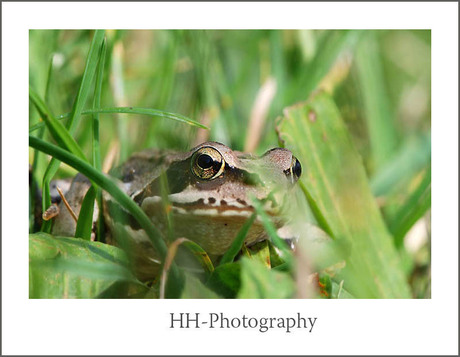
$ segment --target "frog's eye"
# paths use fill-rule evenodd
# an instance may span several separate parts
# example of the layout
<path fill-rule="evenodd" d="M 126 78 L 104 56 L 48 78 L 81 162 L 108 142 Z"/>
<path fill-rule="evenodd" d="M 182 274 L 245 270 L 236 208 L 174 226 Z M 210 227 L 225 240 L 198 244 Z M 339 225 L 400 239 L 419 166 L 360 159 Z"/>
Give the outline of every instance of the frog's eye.
<path fill-rule="evenodd" d="M 296 157 L 292 156 L 292 160 L 290 169 L 289 170 L 291 177 L 293 177 L 295 181 L 296 180 L 301 177 L 302 170 L 300 162 Z"/>
<path fill-rule="evenodd" d="M 193 154 L 191 161 L 191 170 L 198 178 L 206 180 L 210 180 L 214 179 L 218 177 L 224 172 L 225 162 L 220 152 L 215 149 L 211 147 L 202 147 Z"/>
<path fill-rule="evenodd" d="M 297 178 L 300 178 L 302 171 L 301 165 L 299 160 L 297 158 L 293 157 L 294 163 L 292 168 L 293 172 Z"/>

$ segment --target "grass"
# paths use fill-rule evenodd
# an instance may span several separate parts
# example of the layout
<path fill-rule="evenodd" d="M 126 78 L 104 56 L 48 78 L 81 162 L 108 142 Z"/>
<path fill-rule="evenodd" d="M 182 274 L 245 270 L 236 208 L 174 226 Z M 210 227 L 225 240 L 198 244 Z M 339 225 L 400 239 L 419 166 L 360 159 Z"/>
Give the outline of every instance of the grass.
<path fill-rule="evenodd" d="M 362 187 L 370 186 L 369 197 L 360 193 L 353 199 L 377 207 L 372 215 L 385 233 L 375 238 L 371 230 L 356 241 L 361 251 L 343 255 L 350 269 L 331 277 L 321 276 L 333 290 L 340 286 L 341 296 L 372 297 L 392 297 L 392 277 L 399 275 L 408 288 L 406 296 L 430 297 L 429 261 L 430 233 L 423 236 L 416 252 L 405 250 L 410 238 L 407 234 L 416 222 L 426 222 L 428 233 L 431 202 L 430 69 L 431 31 L 283 31 L 273 30 L 189 31 L 185 30 L 131 31 L 73 31 L 31 30 L 30 35 L 30 162 L 33 168 L 32 184 L 43 191 L 43 209 L 50 205 L 49 184 L 52 179 L 72 176 L 79 170 L 97 185 L 85 200 L 88 208 L 96 200 L 101 203 L 102 188 L 108 191 L 144 226 L 161 256 L 166 257 L 167 247 L 161 233 L 150 224 L 145 214 L 102 173 L 102 163 L 116 141 L 120 144 L 119 162 L 134 152 L 149 147 L 186 150 L 203 140 L 221 141 L 236 150 L 243 150 L 248 135 L 258 136 L 257 155 L 277 145 L 281 137 L 295 155 L 318 152 L 319 162 L 326 160 L 322 153 L 320 138 L 330 136 L 329 128 L 313 137 L 291 136 L 279 124 L 279 116 L 290 117 L 285 108 L 314 97 L 320 90 L 328 95 L 325 111 L 335 110 L 350 142 L 336 141 L 341 153 L 355 149 L 359 159 L 350 166 L 362 171 Z M 270 247 L 270 258 L 278 262 L 277 273 L 242 259 L 234 261 L 245 234 L 243 228 L 237 240 L 213 272 L 196 276 L 174 265 L 170 271 L 177 279 L 168 278 L 167 297 L 205 296 L 252 297 L 280 297 L 268 287 L 275 281 L 282 281 L 291 296 L 303 296 L 293 286 L 300 258 L 287 252 L 280 257 Z M 342 199 L 355 193 L 356 185 L 341 185 L 337 191 L 315 190 L 315 180 L 320 180 L 320 175 L 306 155 L 303 159 L 303 179 L 299 199 L 307 202 L 313 213 L 313 222 L 338 241 L 342 235 L 354 240 L 353 230 L 358 223 L 353 213 L 346 210 L 341 224 L 337 224 L 328 203 L 332 197 Z M 366 257 L 375 261 L 389 259 L 398 267 L 380 276 L 383 288 L 358 289 L 370 279 L 359 272 L 359 261 Z M 273 100 L 264 104 L 268 107 L 264 123 L 256 133 L 248 131 L 255 100 L 260 88 L 272 78 L 277 84 Z M 87 239 L 90 233 L 89 214 L 80 216 L 78 235 Z M 260 207 L 257 213 L 279 249 L 284 249 Z M 324 166 L 347 177 L 347 167 L 334 166 L 336 151 Z M 31 213 L 30 232 L 51 232 L 50 221 L 38 227 Z M 109 290 L 89 297 L 119 295 L 119 289 Z M 97 241 L 105 242 L 104 226 L 97 228 Z M 383 241 L 385 247 L 381 253 L 372 250 Z M 260 255 L 249 247 L 246 254 Z M 306 113 L 307 122 L 317 119 Z M 297 132 L 308 129 L 308 125 L 301 125 Z M 199 281 L 199 288 L 188 286 Z M 210 262 L 202 260 L 201 265 L 208 266 Z M 31 212 L 34 197 L 31 193 Z"/>

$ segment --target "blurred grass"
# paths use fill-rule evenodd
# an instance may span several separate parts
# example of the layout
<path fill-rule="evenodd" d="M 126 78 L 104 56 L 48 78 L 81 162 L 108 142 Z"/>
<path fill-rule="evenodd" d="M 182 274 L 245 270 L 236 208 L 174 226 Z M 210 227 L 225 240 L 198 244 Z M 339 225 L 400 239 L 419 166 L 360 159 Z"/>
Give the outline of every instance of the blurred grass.
<path fill-rule="evenodd" d="M 256 153 L 260 154 L 277 145 L 275 119 L 283 114 L 283 109 L 307 98 L 321 88 L 328 92 L 341 115 L 355 147 L 360 155 L 375 198 L 402 258 L 410 261 L 407 280 L 420 291 L 429 291 L 428 271 L 420 275 L 420 267 L 429 270 L 429 255 L 416 253 L 430 248 L 430 229 L 415 245 L 408 234 L 415 223 L 422 220 L 429 226 L 431 151 L 431 32 L 418 30 L 385 31 L 267 30 L 246 30 L 190 31 L 186 30 L 124 31 L 106 30 L 105 66 L 97 67 L 100 51 L 91 52 L 93 47 L 99 49 L 103 39 L 102 31 L 44 30 L 30 30 L 29 35 L 29 84 L 56 117 L 70 112 L 74 120 L 63 119 L 86 158 L 91 158 L 99 169 L 99 156 L 105 158 L 115 140 L 121 143 L 120 160 L 133 152 L 149 147 L 187 150 L 199 140 L 219 140 L 237 150 L 244 149 L 249 118 L 259 89 L 270 77 L 276 81 L 276 92 L 269 108 Z M 191 118 L 211 128 L 209 132 L 179 122 L 142 115 L 126 117 L 109 114 L 78 117 L 94 107 L 111 108 L 120 106 L 155 109 Z M 41 189 L 49 161 L 30 148 L 30 162 L 33 166 L 33 181 Z M 76 173 L 66 165 L 60 165 L 60 170 L 51 169 L 46 178 L 67 177 Z M 31 104 L 29 114 L 30 128 L 40 122 L 39 112 Z M 41 129 L 30 134 L 48 141 L 54 141 L 49 131 Z M 96 130 L 99 121 L 99 138 L 90 130 L 92 121 Z M 296 144 L 304 148 L 307 138 L 299 138 Z M 318 217 L 326 230 L 329 222 L 322 222 Z M 304 173 L 310 169 L 304 165 Z"/>
<path fill-rule="evenodd" d="M 176 30 L 172 31 L 113 31 L 108 33 L 106 80 L 103 85 L 101 102 L 104 107 L 117 107 L 108 76 L 113 64 L 112 51 L 115 41 L 123 46 L 123 73 L 125 99 L 130 106 L 149 107 L 182 114 L 199 121 L 205 112 L 210 112 L 212 119 L 227 130 L 224 134 L 211 130 L 211 140 L 225 134 L 232 148 L 243 149 L 244 137 L 240 129 L 245 126 L 258 89 L 269 75 L 276 79 L 278 89 L 272 104 L 267 126 L 264 130 L 258 152 L 263 152 L 274 144 L 273 121 L 281 113 L 283 108 L 308 97 L 335 62 L 344 52 L 356 57 L 371 36 L 381 65 L 379 78 L 370 78 L 367 82 L 378 83 L 382 76 L 388 92 L 388 106 L 394 109 L 395 130 L 402 135 L 394 145 L 398 148 L 407 135 L 430 127 L 429 106 L 430 84 L 425 77 L 429 74 L 430 37 L 421 37 L 418 31 L 376 31 L 377 35 L 365 36 L 367 31 L 273 31 L 269 30 L 193 31 Z M 30 83 L 41 94 L 46 86 L 47 60 L 54 52 L 64 62 L 55 68 L 56 76 L 50 89 L 55 114 L 69 112 L 72 95 L 82 72 L 86 49 L 92 34 L 88 31 L 31 31 Z M 129 134 L 134 150 L 151 145 L 187 149 L 197 129 L 179 130 L 180 126 L 165 122 L 140 122 L 130 123 Z M 347 112 L 353 111 L 352 116 L 345 115 L 345 120 L 354 120 L 355 134 L 361 135 L 362 129 L 367 127 L 367 115 L 360 96 L 364 89 L 359 83 L 358 66 L 353 64 L 351 73 L 342 88 L 334 93 L 336 99 L 354 90 L 355 96 L 342 105 Z M 400 111 L 411 106 L 404 102 L 402 95 L 419 84 L 426 100 L 415 103 L 413 111 L 425 110 L 412 123 L 397 119 Z M 406 53 L 380 50 L 390 41 L 417 42 L 417 46 L 426 46 L 408 57 Z M 112 118 L 104 121 L 104 131 L 101 135 L 102 153 L 104 157 L 110 139 L 116 135 L 116 120 Z M 397 61 L 410 62 L 409 57 L 414 64 L 406 74 Z M 46 46 L 35 49 L 37 41 L 44 42 Z M 35 123 L 38 118 L 34 112 L 30 123 Z M 69 93 L 66 99 L 56 100 L 65 93 Z M 400 95 L 396 99 L 391 94 L 395 91 Z M 369 138 L 357 138 L 370 142 Z"/>

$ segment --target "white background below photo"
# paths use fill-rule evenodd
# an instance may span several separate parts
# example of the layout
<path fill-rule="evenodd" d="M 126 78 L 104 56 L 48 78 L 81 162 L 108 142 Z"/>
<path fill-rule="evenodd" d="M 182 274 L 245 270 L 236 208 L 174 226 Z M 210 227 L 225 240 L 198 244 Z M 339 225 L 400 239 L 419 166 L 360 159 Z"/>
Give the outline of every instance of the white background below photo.
<path fill-rule="evenodd" d="M 18 354 L 201 354 L 342 354 L 458 354 L 458 3 L 417 3 L 183 3 L 8 3 L 2 4 L 2 312 L 2 353 L 7 355 Z M 28 295 L 27 193 L 28 121 L 28 29 L 50 29 L 54 28 L 156 29 L 231 28 L 258 29 L 280 28 L 300 29 L 432 29 L 432 299 L 420 300 L 106 300 L 29 300 Z M 222 313 L 230 317 L 250 316 L 255 318 L 303 316 L 317 318 L 313 330 L 296 329 L 288 333 L 283 329 L 271 329 L 263 333 L 256 329 L 235 328 L 229 329 L 209 328 L 171 329 L 171 313 Z"/>

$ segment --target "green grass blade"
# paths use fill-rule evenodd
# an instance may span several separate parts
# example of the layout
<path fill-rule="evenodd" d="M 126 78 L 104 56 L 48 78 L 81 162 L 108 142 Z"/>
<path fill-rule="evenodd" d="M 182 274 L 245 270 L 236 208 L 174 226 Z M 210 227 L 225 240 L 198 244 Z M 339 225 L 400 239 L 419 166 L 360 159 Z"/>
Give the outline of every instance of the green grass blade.
<path fill-rule="evenodd" d="M 51 198 L 49 184 L 50 186 L 51 177 L 55 174 L 48 171 L 54 170 L 53 166 L 59 165 L 59 162 L 55 160 L 53 165 L 48 165 L 45 171 L 42 184 L 42 212 L 45 212 L 51 205 Z M 51 233 L 52 221 L 50 220 L 47 221 L 43 220 L 42 224 L 41 231 L 45 233 Z"/>
<path fill-rule="evenodd" d="M 33 89 L 29 87 L 29 97 L 31 101 L 36 107 L 47 126 L 51 134 L 58 144 L 62 147 L 66 149 L 82 159 L 86 161 L 86 159 L 81 149 L 63 125 L 62 123 L 55 119 L 50 110 L 47 106 Z"/>
<path fill-rule="evenodd" d="M 419 185 L 406 202 L 395 214 L 391 224 L 389 228 L 394 237 L 395 243 L 398 248 L 402 246 L 404 237 L 409 230 L 427 211 L 431 206 L 431 164 L 426 170 L 424 177 Z"/>
<path fill-rule="evenodd" d="M 196 258 L 203 268 L 205 272 L 209 275 L 210 274 L 214 271 L 214 267 L 211 260 L 206 252 L 201 246 L 194 242 L 189 240 L 185 240 L 182 244 L 190 250 Z"/>
<path fill-rule="evenodd" d="M 106 50 L 107 44 L 105 38 L 101 47 L 96 77 L 96 81 L 93 105 L 93 109 L 101 107 L 101 98 L 103 78 L 105 64 Z M 97 170 L 101 171 L 101 163 L 100 142 L 99 127 L 100 125 L 98 112 L 92 115 L 92 159 L 93 165 Z M 96 190 L 96 199 L 99 209 L 99 216 L 97 220 L 97 230 L 96 235 L 98 240 L 105 241 L 104 235 L 103 216 L 102 191 L 99 187 Z"/>
<path fill-rule="evenodd" d="M 252 214 L 250 218 L 248 218 L 239 231 L 236 237 L 233 241 L 229 249 L 225 253 L 221 259 L 219 265 L 221 265 L 232 262 L 242 247 L 245 239 L 249 230 L 256 218 L 256 214 Z"/>
<path fill-rule="evenodd" d="M 93 105 L 93 109 L 100 108 L 101 104 L 101 97 L 103 78 L 104 69 L 106 52 L 106 41 L 104 40 L 101 47 L 97 72 L 96 77 L 96 82 Z M 92 127 L 93 131 L 92 150 L 93 157 L 92 158 L 93 165 L 96 169 L 101 170 L 100 138 L 99 137 L 99 113 L 96 112 L 92 114 Z"/>
<path fill-rule="evenodd" d="M 81 113 L 82 115 L 99 114 L 134 114 L 151 116 L 156 117 L 160 117 L 174 120 L 194 126 L 200 128 L 209 130 L 210 128 L 198 122 L 180 114 L 154 109 L 149 108 L 131 107 L 114 107 L 112 108 L 101 108 L 86 110 Z M 29 128 L 29 133 L 30 133 L 38 129 L 44 125 L 43 123 L 37 123 Z M 57 117 L 58 120 L 62 120 L 69 117 L 70 113 L 66 113 Z"/>
<path fill-rule="evenodd" d="M 96 196 L 96 190 L 94 186 L 91 186 L 88 190 L 84 198 L 82 203 L 81 208 L 76 227 L 75 236 L 76 238 L 80 238 L 90 241 L 91 235 L 93 224 L 93 220 L 94 204 Z"/>
<path fill-rule="evenodd" d="M 392 160 L 389 161 L 379 169 L 371 179 L 371 188 L 375 196 L 386 196 L 395 189 L 400 182 L 410 179 L 420 172 L 425 166 L 431 162 L 431 134 L 428 132 L 414 138 L 407 139 L 405 143 L 398 151 Z"/>
<path fill-rule="evenodd" d="M 240 288 L 241 264 L 239 263 L 229 263 L 217 266 L 207 281 L 206 286 L 221 296 L 225 298 L 235 298 Z"/>
<path fill-rule="evenodd" d="M 295 100 L 305 100 L 318 86 L 320 82 L 330 70 L 344 49 L 350 48 L 356 44 L 361 32 L 349 30 L 347 31 L 331 31 L 324 33 L 317 46 L 318 50 L 315 55 L 312 61 L 306 65 L 295 85 L 291 86 L 290 90 L 287 96 L 291 99 L 291 103 Z"/>
<path fill-rule="evenodd" d="M 278 236 L 276 228 L 263 208 L 262 203 L 256 199 L 252 199 L 252 203 L 257 213 L 260 218 L 265 229 L 273 244 L 283 253 L 282 257 L 289 267 L 293 267 L 294 265 L 293 258 L 292 254 L 284 240 Z"/>
<path fill-rule="evenodd" d="M 276 93 L 273 99 L 273 102 L 270 109 L 272 113 L 276 113 L 276 115 L 281 112 L 283 108 L 286 104 L 286 99 L 284 98 L 287 93 L 286 89 L 287 87 L 287 78 L 286 55 L 283 49 L 282 32 L 276 31 L 270 31 L 269 37 L 270 45 L 270 60 L 272 76 L 276 79 L 276 87 L 277 95 Z"/>
<path fill-rule="evenodd" d="M 30 190 L 33 194 L 30 195 L 30 205 L 33 211 L 36 205 L 36 198 L 34 193 L 38 190 L 38 186 L 36 178 L 37 173 L 37 169 L 39 166 L 39 161 L 41 164 L 42 156 L 38 150 L 34 150 L 32 168 L 32 175 L 33 177 Z M 53 71 L 53 56 L 51 56 L 48 67 L 48 73 L 45 90 L 45 97 L 44 99 L 47 103 L 49 99 L 49 92 L 50 90 Z M 42 125 L 36 136 L 42 140 L 45 132 L 45 126 L 46 124 L 42 122 L 43 126 Z M 49 222 L 47 227 L 45 227 L 47 232 L 51 227 L 51 222 Z M 35 221 L 33 218 L 33 222 L 35 223 Z M 42 199 L 42 204 L 44 202 Z M 33 214 L 32 217 L 35 218 Z M 48 196 L 49 198 L 49 191 Z"/>
<path fill-rule="evenodd" d="M 161 117 L 170 119 L 185 123 L 194 126 L 205 129 L 209 129 L 208 127 L 194 120 L 190 119 L 185 116 L 178 114 L 155 109 L 135 107 L 117 107 L 113 108 L 103 108 L 87 111 L 82 114 L 90 114 L 95 112 L 103 114 L 119 113 L 128 114 L 136 114 Z"/>
<path fill-rule="evenodd" d="M 94 34 L 93 38 L 86 61 L 85 68 L 78 92 L 73 105 L 69 120 L 66 126 L 69 130 L 70 133 L 73 133 L 85 104 L 90 90 L 99 60 L 101 47 L 104 39 L 104 30 L 96 30 Z"/>
<path fill-rule="evenodd" d="M 299 178 L 327 222 L 334 238 L 351 252 L 346 259 L 346 267 L 340 272 L 347 290 L 355 296 L 363 298 L 410 298 L 409 288 L 402 269 L 402 265 L 371 191 L 362 160 L 352 142 L 347 129 L 333 100 L 326 93 L 318 93 L 307 102 L 286 109 L 284 118 L 278 127 L 280 138 L 288 148 L 292 150 L 306 169 Z"/>
<path fill-rule="evenodd" d="M 385 78 L 378 48 L 378 38 L 375 32 L 369 31 L 360 43 L 357 49 L 356 62 L 364 105 L 365 117 L 368 129 L 370 141 L 373 169 L 378 169 L 394 156 L 397 145 L 396 131 L 394 121 L 394 114 L 392 110 L 392 105 L 385 86 Z"/>

